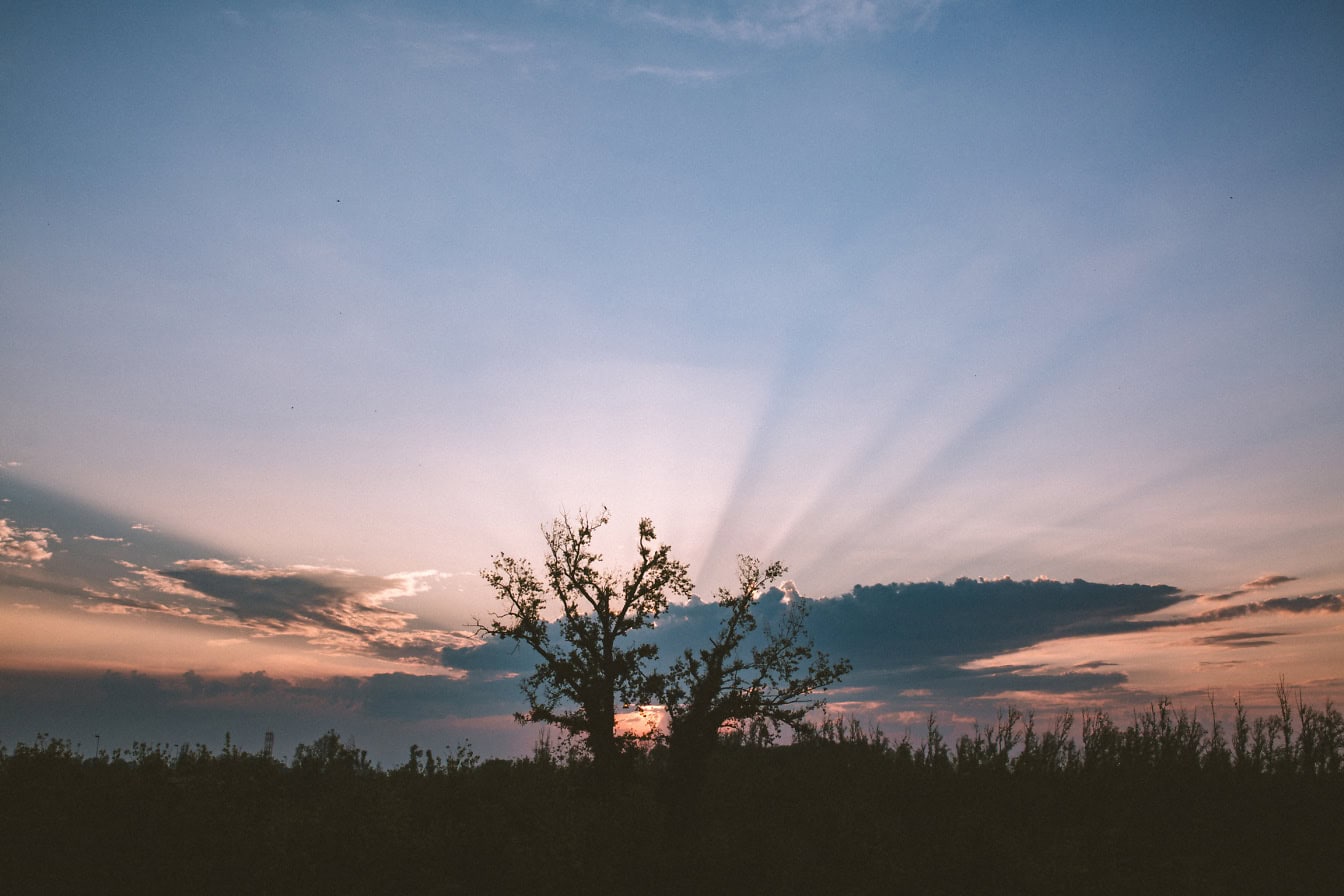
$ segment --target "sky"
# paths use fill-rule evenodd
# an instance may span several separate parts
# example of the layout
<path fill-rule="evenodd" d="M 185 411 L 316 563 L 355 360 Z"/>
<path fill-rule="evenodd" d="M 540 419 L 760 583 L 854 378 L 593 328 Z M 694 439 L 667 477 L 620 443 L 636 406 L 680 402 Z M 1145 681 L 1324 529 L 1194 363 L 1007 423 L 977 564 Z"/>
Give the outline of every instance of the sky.
<path fill-rule="evenodd" d="M 1334 3 L 1109 4 L 959 0 L 536 1 L 536 3 L 5 4 L 0 11 L 0 703 L 0 743 L 47 733 L 75 739 L 256 742 L 272 728 L 284 750 L 334 727 L 391 760 L 413 741 L 518 755 L 537 734 L 512 723 L 529 660 L 474 638 L 495 601 L 478 574 L 497 553 L 541 559 L 541 526 L 560 514 L 611 509 L 599 546 L 616 567 L 632 562 L 638 520 L 649 516 L 706 597 L 732 580 L 738 553 L 786 563 L 789 593 L 812 598 L 817 645 L 855 662 L 831 703 L 897 733 L 933 709 L 949 719 L 991 718 L 996 704 L 1130 708 L 1160 697 L 1268 700 L 1280 676 L 1316 699 L 1344 695 L 1344 292 L 1344 15 Z M 713 625 L 698 604 L 660 630 L 668 656 Z"/>

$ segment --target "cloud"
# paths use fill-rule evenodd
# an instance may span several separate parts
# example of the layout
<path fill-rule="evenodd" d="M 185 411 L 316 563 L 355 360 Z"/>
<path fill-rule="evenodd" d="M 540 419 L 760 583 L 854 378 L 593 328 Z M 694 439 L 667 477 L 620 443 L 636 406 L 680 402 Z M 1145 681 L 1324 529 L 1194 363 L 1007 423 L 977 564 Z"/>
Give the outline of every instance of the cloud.
<path fill-rule="evenodd" d="M 220 560 L 180 561 L 178 568 L 161 571 L 164 576 L 180 581 L 194 591 L 215 599 L 223 610 L 245 625 L 284 633 L 312 628 L 353 634 L 399 628 L 415 616 L 383 606 L 389 599 L 415 593 L 414 586 L 391 578 L 363 576 L 347 570 L 298 567 L 284 569 L 242 568 Z"/>
<path fill-rule="evenodd" d="M 1235 597 L 1243 595 L 1250 591 L 1269 589 L 1290 582 L 1297 581 L 1299 577 L 1279 574 L 1265 574 L 1243 584 L 1237 590 L 1211 595 L 1207 595 L 1207 599 L 1215 601 L 1225 601 Z"/>
<path fill-rule="evenodd" d="M 137 613 L 159 614 L 210 622 L 209 618 L 195 612 L 191 607 L 172 603 L 141 599 L 127 596 L 120 593 L 107 593 L 87 588 L 81 596 L 92 601 L 82 606 L 90 612 L 117 615 L 127 615 Z"/>
<path fill-rule="evenodd" d="M 234 678 L 208 678 L 197 673 L 193 670 L 188 670 L 180 676 L 190 696 L 197 698 L 202 697 L 212 698 L 238 696 L 256 696 L 270 693 L 291 687 L 289 682 L 271 677 L 263 670 L 243 673 Z"/>
<path fill-rule="evenodd" d="M 960 579 L 952 584 L 935 582 L 858 586 L 841 598 L 813 602 L 810 626 L 820 646 L 847 654 L 857 666 L 873 666 L 947 664 L 991 656 L 1061 637 L 1103 634 L 1128 625 L 1136 617 L 1173 607 L 1188 599 L 1172 585 L 1109 585 L 1076 580 L 1070 582 Z"/>
<path fill-rule="evenodd" d="M 0 564 L 27 566 L 39 564 L 51 558 L 50 542 L 61 541 L 52 530 L 41 528 L 21 528 L 7 519 L 0 518 Z"/>
<path fill-rule="evenodd" d="M 1071 582 L 960 579 L 951 584 L 935 582 L 858 586 L 844 597 L 811 601 L 808 627 L 819 649 L 851 659 L 855 670 L 844 683 L 885 695 L 886 701 L 918 700 L 918 692 L 931 690 L 941 699 L 980 700 L 1011 694 L 1058 695 L 1115 694 L 1128 680 L 1124 669 L 1104 660 L 1085 662 L 1064 670 L 1001 665 L 993 658 L 1051 640 L 1206 625 L 1253 615 L 1281 613 L 1334 613 L 1344 611 L 1344 599 L 1337 595 L 1277 599 L 1174 616 L 1170 612 L 1201 607 L 1198 600 L 1168 585 L 1104 584 L 1075 580 Z M 685 645 L 705 643 L 716 629 L 719 609 L 711 603 L 672 606 L 653 636 L 665 660 Z M 786 610 L 782 592 L 771 590 L 758 601 L 758 615 L 763 625 L 771 624 Z M 1246 633 L 1246 637 L 1213 636 L 1206 646 L 1255 646 L 1276 633 Z"/>
<path fill-rule="evenodd" d="M 1266 574 L 1246 583 L 1240 587 L 1244 590 L 1256 590 L 1272 588 L 1293 581 L 1297 581 L 1297 577 L 1279 574 Z"/>
<path fill-rule="evenodd" d="M 18 573 L 3 568 L 4 564 L 0 564 L 0 586 L 9 586 L 43 592 L 67 597 L 84 598 L 88 596 L 88 589 L 69 583 L 40 577 L 41 570 L 37 571 L 40 575 Z M 15 566 L 20 564 L 12 564 L 11 569 Z"/>
<path fill-rule="evenodd" d="M 886 711 L 877 715 L 878 719 L 900 719 L 904 716 L 921 719 L 934 712 L 944 719 L 961 715 L 973 719 L 982 713 L 985 702 L 1016 704 L 1025 708 L 1089 705 L 1127 701 L 1128 675 L 1121 671 L 1052 670 L 1038 666 L 993 664 L 971 666 L 938 662 L 921 666 L 889 666 L 885 668 L 857 668 L 844 681 L 845 700 L 869 699 L 881 703 Z"/>
<path fill-rule="evenodd" d="M 1335 613 L 1344 612 L 1344 596 L 1337 594 L 1322 594 L 1324 595 L 1277 598 L 1257 602 L 1226 607 L 1196 615 L 1185 619 L 1165 620 L 1152 626 L 1215 622 L 1266 613 L 1289 613 L 1293 614 L 1314 613 Z"/>
<path fill-rule="evenodd" d="M 505 34 L 473 29 L 427 19 L 383 15 L 363 10 L 357 15 L 361 24 L 373 34 L 390 42 L 414 67 L 425 70 L 434 70 L 478 65 L 492 58 L 527 57 L 537 48 L 533 41 Z"/>
<path fill-rule="evenodd" d="M 776 0 L 756 0 L 731 6 L 731 12 L 677 10 L 668 12 L 663 4 L 627 4 L 616 7 L 618 16 L 629 21 L 650 25 L 675 32 L 722 42 L 779 46 L 803 43 L 831 43 L 856 35 L 881 33 L 896 27 L 916 29 L 931 24 L 942 0 L 793 0 L 787 3 Z"/>
<path fill-rule="evenodd" d="M 375 717 L 408 721 L 456 716 L 481 716 L 505 714 L 519 708 L 517 684 L 509 679 L 485 679 L 468 681 L 439 676 L 393 672 L 374 675 L 360 681 L 354 696 L 366 712 Z"/>
<path fill-rule="evenodd" d="M 491 35 L 435 29 L 429 33 L 402 41 L 402 47 L 415 67 L 428 70 L 477 65 L 492 57 L 505 56 L 518 56 L 530 53 L 535 48 L 531 42 Z"/>
<path fill-rule="evenodd" d="M 1122 672 L 1051 672 L 1004 667 L 977 670 L 979 674 L 969 676 L 961 687 L 968 699 L 999 702 L 1044 702 L 1042 696 L 1077 698 L 1090 693 L 1113 690 L 1128 682 L 1128 676 Z M 986 685 L 998 685 L 998 690 Z"/>
<path fill-rule="evenodd" d="M 391 600 L 420 593 L 427 587 L 425 580 L 438 575 L 434 570 L 380 576 L 364 575 L 352 570 L 305 566 L 274 568 L 235 565 L 219 559 L 182 560 L 169 569 L 132 568 L 132 574 L 112 581 L 116 593 L 87 593 L 92 602 L 87 608 L 97 612 L 147 612 L 192 619 L 203 623 L 245 629 L 258 636 L 295 636 L 328 650 L 374 656 L 393 661 L 438 665 L 445 645 L 464 646 L 478 642 L 473 634 L 415 627 L 416 614 L 386 606 Z"/>
<path fill-rule="evenodd" d="M 725 77 L 725 73 L 719 70 L 696 68 L 683 68 L 649 65 L 638 65 L 627 70 L 627 74 L 631 76 L 646 76 L 683 84 L 707 83 L 719 80 Z"/>
<path fill-rule="evenodd" d="M 100 677 L 99 684 L 107 701 L 126 708 L 126 710 L 136 715 L 150 711 L 161 710 L 170 696 L 158 678 L 133 671 L 122 673 L 109 670 Z"/>
<path fill-rule="evenodd" d="M 1232 648 L 1249 648 L 1274 645 L 1276 642 L 1274 638 L 1285 636 L 1286 632 L 1248 632 L 1234 632 L 1201 637 L 1194 639 L 1194 643 L 1207 646 L 1222 646 Z"/>
<path fill-rule="evenodd" d="M 71 672 L 62 673 L 15 669 L 0 684 L 0 696 L 28 716 L 45 706 L 61 706 L 83 721 L 82 730 L 94 718 L 105 727 L 114 721 L 147 727 L 163 721 L 180 730 L 185 720 L 198 718 L 213 726 L 227 724 L 230 713 L 242 711 L 263 722 L 256 728 L 292 726 L 295 716 L 318 714 L 326 717 L 322 728 L 334 723 L 333 715 L 354 716 L 368 720 L 407 722 L 498 715 L 513 709 L 517 698 L 511 682 L 465 683 L 441 674 L 380 673 L 364 677 L 285 678 L 260 670 L 216 677 L 189 670 L 179 674 L 148 674 L 137 671 Z M 154 736 L 154 731 L 130 729 L 126 734 L 137 739 Z"/>

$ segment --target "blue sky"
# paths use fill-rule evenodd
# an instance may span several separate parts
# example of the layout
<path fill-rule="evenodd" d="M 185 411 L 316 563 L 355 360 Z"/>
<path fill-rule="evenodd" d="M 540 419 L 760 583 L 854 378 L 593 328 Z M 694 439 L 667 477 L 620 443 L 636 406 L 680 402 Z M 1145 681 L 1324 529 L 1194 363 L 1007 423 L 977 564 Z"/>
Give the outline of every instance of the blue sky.
<path fill-rule="evenodd" d="M 1269 574 L 1293 578 L 1276 596 L 1324 595 L 1344 588 L 1344 368 L 1344 105 L 1344 18 L 1332 4 L 1098 4 L 783 0 L 739 3 L 8 4 L 0 17 L 0 461 L 32 518 L 7 513 L 10 578 L 54 573 L 24 532 L 51 531 L 67 554 L 93 545 L 42 521 L 44 501 L 71 500 L 127 539 L 133 522 L 180 540 L 158 563 L 213 560 L 265 571 L 300 568 L 419 583 L 380 599 L 433 632 L 457 632 L 491 607 L 477 572 L 495 551 L 536 554 L 540 524 L 564 510 L 610 506 L 616 533 L 649 515 L 706 592 L 729 579 L 737 552 L 784 560 L 801 593 L 830 598 L 861 584 L 1002 576 L 1173 585 L 1190 595 L 1226 594 Z M 1341 679 L 1332 612 L 1292 650 L 1270 645 L 1245 684 L 1265 684 L 1310 653 L 1321 681 Z M 320 668 L 341 646 L 268 640 L 265 652 L 193 662 L 221 674 Z M 169 673 L 173 663 L 118 652 L 127 632 L 89 628 L 79 665 Z M 1135 646 L 1125 660 L 1146 688 L 1232 686 L 1198 666 L 1164 667 Z M 75 615 L 9 583 L 7 606 L 41 604 L 58 633 Z M 61 665 L 60 634 L 51 636 L 43 668 Z"/>

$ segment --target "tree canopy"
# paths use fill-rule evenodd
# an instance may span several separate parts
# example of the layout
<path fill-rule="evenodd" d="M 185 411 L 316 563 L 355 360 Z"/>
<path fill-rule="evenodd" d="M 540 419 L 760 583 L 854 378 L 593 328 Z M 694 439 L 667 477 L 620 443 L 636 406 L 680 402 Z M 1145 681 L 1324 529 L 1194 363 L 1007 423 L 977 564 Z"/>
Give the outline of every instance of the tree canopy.
<path fill-rule="evenodd" d="M 500 554 L 482 574 L 506 608 L 481 628 L 484 633 L 525 644 L 541 657 L 535 671 L 522 682 L 530 710 L 515 715 L 521 721 L 550 723 L 583 740 L 595 762 L 605 763 L 615 758 L 629 738 L 616 734 L 616 705 L 633 705 L 647 690 L 647 664 L 657 656 L 655 645 L 630 638 L 631 634 L 650 626 L 666 609 L 669 594 L 689 596 L 692 586 L 686 564 L 671 558 L 669 545 L 655 545 L 655 530 L 649 519 L 641 519 L 638 531 L 638 561 L 624 577 L 598 569 L 603 557 L 591 548 L 595 531 L 610 521 L 606 508 L 594 519 L 581 512 L 574 521 L 564 514 L 543 530 L 547 548 L 545 581 L 538 579 L 528 561 Z M 549 595 L 559 602 L 561 614 L 554 634 L 545 616 Z"/>
<path fill-rule="evenodd" d="M 641 519 L 638 531 L 638 560 L 624 576 L 598 568 L 603 558 L 592 548 L 594 533 L 610 520 L 605 508 L 598 516 L 559 517 L 543 530 L 547 551 L 544 579 L 537 576 L 528 561 L 499 553 L 482 573 L 504 608 L 479 628 L 485 634 L 527 645 L 539 657 L 535 670 L 521 683 L 530 708 L 515 715 L 520 721 L 549 723 L 582 740 L 596 764 L 607 764 L 635 742 L 635 734 L 617 732 L 618 708 L 651 703 L 664 706 L 668 724 L 666 742 L 674 758 L 702 756 L 717 742 L 722 730 L 763 725 L 777 733 L 782 725 L 796 726 L 809 710 L 823 703 L 811 696 L 850 671 L 850 664 L 815 650 L 805 627 L 807 603 L 799 598 L 790 603 L 782 619 L 757 635 L 756 600 L 785 570 L 778 562 L 765 567 L 753 557 L 739 557 L 737 592 L 721 588 L 716 594 L 718 606 L 727 611 L 715 636 L 704 646 L 688 646 L 665 672 L 651 669 L 659 648 L 637 633 L 652 626 L 667 609 L 669 596 L 690 597 L 692 586 L 687 565 L 672 558 L 668 545 L 656 543 L 652 521 Z M 560 617 L 549 621 L 553 598 Z"/>
<path fill-rule="evenodd" d="M 852 668 L 847 660 L 831 661 L 827 654 L 817 651 L 806 631 L 807 602 L 799 597 L 792 598 L 782 620 L 774 627 L 766 626 L 759 644 L 746 643 L 757 627 L 754 602 L 787 569 L 777 561 L 763 568 L 759 559 L 743 555 L 739 556 L 737 592 L 721 588 L 716 592 L 717 604 L 727 610 L 717 633 L 704 648 L 687 648 L 665 674 L 654 677 L 655 693 L 668 715 L 668 744 L 675 757 L 699 756 L 713 748 L 724 728 L 767 725 L 776 735 L 782 726 L 797 727 L 808 711 L 825 703 L 812 695 L 846 675 Z"/>

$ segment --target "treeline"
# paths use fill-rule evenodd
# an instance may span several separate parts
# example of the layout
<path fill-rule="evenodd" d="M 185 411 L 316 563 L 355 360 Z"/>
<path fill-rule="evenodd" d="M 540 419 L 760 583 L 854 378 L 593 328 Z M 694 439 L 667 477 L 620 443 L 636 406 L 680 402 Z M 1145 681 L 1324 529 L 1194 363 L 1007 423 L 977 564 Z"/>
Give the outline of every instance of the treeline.
<path fill-rule="evenodd" d="M 370 893 L 681 892 L 1008 893 L 1338 893 L 1344 825 L 1344 720 L 1332 704 L 1316 710 L 1281 688 L 1279 712 L 1254 719 L 1238 703 L 1226 721 L 1158 702 L 1122 726 L 1103 713 L 1063 714 L 1044 725 L 1010 707 L 962 737 L 945 738 L 931 717 L 918 744 L 845 717 L 824 717 L 787 745 L 773 745 L 767 728 L 735 733 L 714 753 L 694 802 L 687 803 L 662 749 L 634 755 L 612 772 L 543 739 L 528 758 L 482 760 L 467 745 L 436 752 L 412 746 L 404 762 L 386 769 L 332 731 L 285 760 L 237 749 L 144 744 L 86 755 L 63 739 L 44 737 L 0 751 L 0 876 L 6 893 Z"/>

